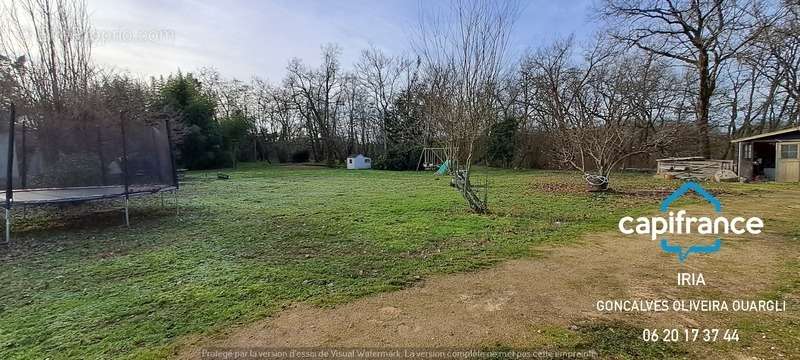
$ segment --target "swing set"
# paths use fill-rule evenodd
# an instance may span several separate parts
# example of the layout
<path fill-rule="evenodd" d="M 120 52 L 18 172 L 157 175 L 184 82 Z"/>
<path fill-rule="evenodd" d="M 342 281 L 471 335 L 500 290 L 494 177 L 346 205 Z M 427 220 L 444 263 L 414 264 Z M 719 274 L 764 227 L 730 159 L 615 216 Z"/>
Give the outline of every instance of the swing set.
<path fill-rule="evenodd" d="M 421 170 L 441 170 L 441 167 L 450 163 L 454 156 L 454 148 L 445 148 L 425 147 L 422 151 L 416 169 L 417 171 Z"/>
<path fill-rule="evenodd" d="M 488 211 L 488 190 L 489 186 L 488 177 L 481 183 L 477 184 L 472 184 L 470 180 L 469 172 L 465 169 L 460 168 L 456 155 L 458 148 L 429 148 L 427 147 L 422 150 L 417 166 L 417 172 L 421 169 L 428 170 L 437 170 L 436 175 L 441 176 L 448 174 L 454 176 L 449 184 L 457 189 L 467 201 L 472 209 L 479 213 L 484 213 Z"/>

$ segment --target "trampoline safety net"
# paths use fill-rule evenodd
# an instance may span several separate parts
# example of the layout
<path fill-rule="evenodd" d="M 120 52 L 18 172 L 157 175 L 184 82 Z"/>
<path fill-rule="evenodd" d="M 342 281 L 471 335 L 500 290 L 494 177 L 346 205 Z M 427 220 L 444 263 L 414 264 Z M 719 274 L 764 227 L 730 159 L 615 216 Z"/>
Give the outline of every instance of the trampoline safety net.
<path fill-rule="evenodd" d="M 44 117 L 9 108 L 0 110 L 0 183 L 4 192 L 11 187 L 13 196 L 13 203 L 47 203 L 63 201 L 75 201 L 159 191 L 177 186 L 170 137 L 165 120 L 156 120 L 119 114 L 102 118 L 89 114 L 49 115 Z"/>

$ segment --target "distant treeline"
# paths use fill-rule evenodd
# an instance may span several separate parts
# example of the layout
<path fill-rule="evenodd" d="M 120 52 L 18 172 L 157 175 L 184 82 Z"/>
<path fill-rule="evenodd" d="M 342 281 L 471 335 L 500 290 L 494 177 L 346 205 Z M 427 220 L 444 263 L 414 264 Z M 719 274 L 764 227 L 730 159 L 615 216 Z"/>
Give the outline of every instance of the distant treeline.
<path fill-rule="evenodd" d="M 300 59 L 289 59 L 284 80 L 273 84 L 255 77 L 248 81 L 224 78 L 213 68 L 155 78 L 145 83 L 96 68 L 91 61 L 90 23 L 82 1 L 64 1 L 48 5 L 57 11 L 42 11 L 40 2 L 12 3 L 0 17 L 5 24 L 31 21 L 36 27 L 60 22 L 59 30 L 76 36 L 63 36 L 45 31 L 19 34 L 14 26 L 0 26 L 0 77 L 2 102 L 13 101 L 44 112 L 101 108 L 110 113 L 121 109 L 175 118 L 181 166 L 198 169 L 231 166 L 235 161 L 321 162 L 334 166 L 353 153 L 371 155 L 375 167 L 398 170 L 415 168 L 422 147 L 453 147 L 462 162 L 507 167 L 573 168 L 607 175 L 612 168 L 652 166 L 653 158 L 697 154 L 714 158 L 733 158 L 732 138 L 800 124 L 800 6 L 794 1 L 677 1 L 667 2 L 604 0 L 594 10 L 601 29 L 592 42 L 578 46 L 569 38 L 535 48 L 515 58 L 507 49 L 517 10 L 514 6 L 456 1 L 436 16 L 421 16 L 420 30 L 410 41 L 410 56 L 389 56 L 377 48 L 364 49 L 358 62 L 349 67 L 340 63 L 340 48 L 333 44 L 322 46 L 320 67 L 309 67 Z M 428 19 L 440 19 L 460 32 L 436 30 Z"/>

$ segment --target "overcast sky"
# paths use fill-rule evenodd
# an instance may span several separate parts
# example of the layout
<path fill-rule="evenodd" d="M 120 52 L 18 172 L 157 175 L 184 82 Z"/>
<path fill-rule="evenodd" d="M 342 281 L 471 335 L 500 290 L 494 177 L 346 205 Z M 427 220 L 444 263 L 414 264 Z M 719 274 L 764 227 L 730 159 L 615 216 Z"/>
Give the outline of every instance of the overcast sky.
<path fill-rule="evenodd" d="M 100 64 L 128 71 L 138 76 L 165 75 L 179 70 L 190 72 L 205 66 L 214 66 L 225 76 L 247 79 L 254 75 L 276 82 L 282 80 L 287 62 L 293 57 L 299 57 L 309 64 L 318 64 L 321 44 L 336 43 L 342 48 L 342 64 L 348 68 L 357 60 L 361 50 L 373 45 L 391 54 L 408 53 L 410 30 L 415 28 L 421 7 L 431 6 L 432 1 L 447 4 L 441 0 L 336 0 L 320 1 L 242 0 L 220 1 L 196 0 L 88 0 L 93 24 L 97 32 L 94 56 Z M 578 39 L 586 39 L 595 29 L 588 16 L 591 0 L 558 1 L 534 0 L 526 4 L 515 31 L 513 44 L 518 51 L 573 34 Z"/>

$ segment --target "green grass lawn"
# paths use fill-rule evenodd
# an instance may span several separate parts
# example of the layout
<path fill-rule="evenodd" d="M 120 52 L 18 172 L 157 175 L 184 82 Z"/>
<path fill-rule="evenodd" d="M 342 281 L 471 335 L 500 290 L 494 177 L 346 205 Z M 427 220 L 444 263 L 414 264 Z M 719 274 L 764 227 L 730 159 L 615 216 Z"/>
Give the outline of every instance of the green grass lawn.
<path fill-rule="evenodd" d="M 338 303 L 369 294 L 401 288 L 428 274 L 463 271 L 487 266 L 504 259 L 536 255 L 536 244 L 568 242 L 589 231 L 610 230 L 624 210 L 634 208 L 654 209 L 663 197 L 658 191 L 674 189 L 677 183 L 654 179 L 648 175 L 627 174 L 616 176 L 614 186 L 624 191 L 655 191 L 653 196 L 591 195 L 569 188 L 582 186 L 579 174 L 565 172 L 480 170 L 490 176 L 490 215 L 471 214 L 459 194 L 448 185 L 449 179 L 422 172 L 351 171 L 311 167 L 249 165 L 228 173 L 231 180 L 217 180 L 214 172 L 192 172 L 180 192 L 180 215 L 155 199 L 134 201 L 131 228 L 124 228 L 120 211 L 84 211 L 65 218 L 57 215 L 58 209 L 15 218 L 14 244 L 0 251 L 0 358 L 159 358 L 167 356 L 182 336 L 208 333 L 269 315 L 294 302 Z M 725 185 L 724 191 L 755 191 L 769 185 L 749 186 Z"/>

